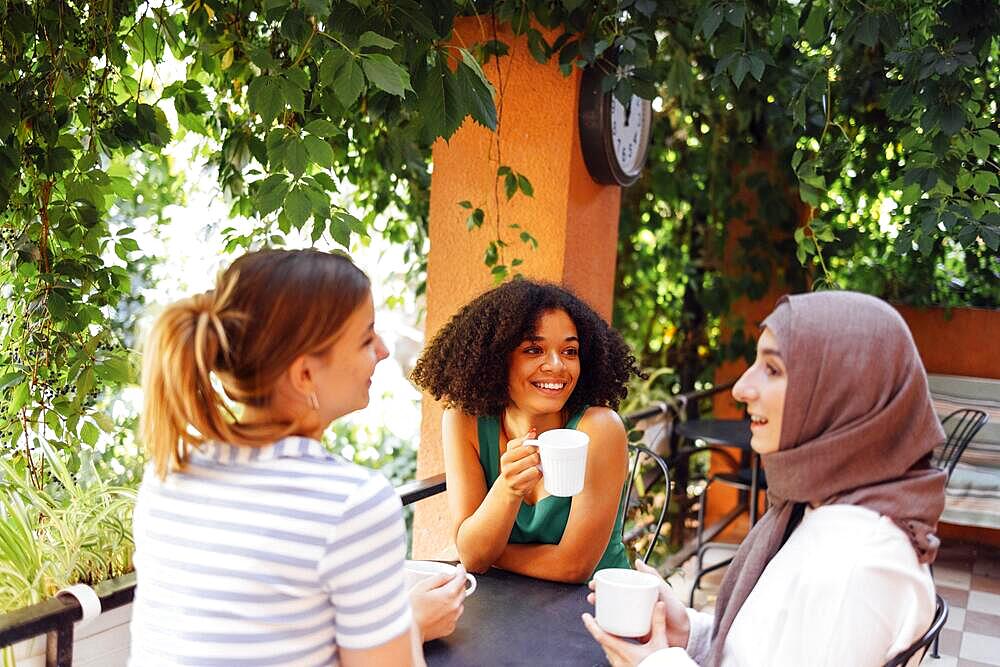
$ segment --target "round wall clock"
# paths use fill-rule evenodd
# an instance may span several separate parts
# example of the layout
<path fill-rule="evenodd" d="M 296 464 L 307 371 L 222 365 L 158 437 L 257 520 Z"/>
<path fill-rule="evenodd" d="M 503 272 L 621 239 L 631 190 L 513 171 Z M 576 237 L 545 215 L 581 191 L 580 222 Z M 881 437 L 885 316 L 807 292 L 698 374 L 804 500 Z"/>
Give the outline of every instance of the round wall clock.
<path fill-rule="evenodd" d="M 639 178 L 646 158 L 651 130 L 652 110 L 650 101 L 634 95 L 627 105 L 623 105 L 611 92 L 602 93 L 602 81 L 609 66 L 616 67 L 607 61 L 602 65 L 592 65 L 584 71 L 581 81 L 578 118 L 582 152 L 590 175 L 597 183 L 629 186 Z"/>

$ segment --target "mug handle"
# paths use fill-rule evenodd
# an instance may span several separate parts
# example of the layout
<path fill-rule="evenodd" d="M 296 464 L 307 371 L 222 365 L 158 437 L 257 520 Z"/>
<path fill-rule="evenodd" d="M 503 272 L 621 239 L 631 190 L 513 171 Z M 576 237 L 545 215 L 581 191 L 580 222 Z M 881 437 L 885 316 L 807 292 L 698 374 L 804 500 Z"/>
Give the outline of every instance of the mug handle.
<path fill-rule="evenodd" d="M 523 441 L 521 446 L 529 446 L 534 447 L 540 451 L 541 445 L 541 441 L 537 439 L 527 439 Z M 537 467 L 540 472 L 544 475 L 544 471 L 540 462 Z"/>
<path fill-rule="evenodd" d="M 465 589 L 465 597 L 471 596 L 475 591 L 477 587 L 477 580 L 472 574 L 467 572 L 465 576 L 470 586 Z"/>

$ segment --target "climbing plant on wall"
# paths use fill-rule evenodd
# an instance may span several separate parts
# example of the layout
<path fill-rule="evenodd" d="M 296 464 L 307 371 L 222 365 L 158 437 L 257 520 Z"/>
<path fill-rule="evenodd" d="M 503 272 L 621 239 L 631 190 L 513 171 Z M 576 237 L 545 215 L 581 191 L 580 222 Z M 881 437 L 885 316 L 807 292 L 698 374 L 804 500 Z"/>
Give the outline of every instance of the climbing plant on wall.
<path fill-rule="evenodd" d="M 622 209 L 615 319 L 648 365 L 677 369 L 663 379 L 688 389 L 722 360 L 751 350 L 745 336 L 723 341 L 719 329 L 736 298 L 761 298 L 775 277 L 792 289 L 852 288 L 912 304 L 1000 306 L 1000 188 L 997 183 L 1000 148 L 997 120 L 1000 79 L 1000 5 L 979 0 L 842 2 L 659 2 L 647 18 L 659 31 L 654 65 L 658 111 L 646 177 L 626 194 Z M 725 237 L 735 221 L 745 223 L 748 234 L 725 254 Z"/>

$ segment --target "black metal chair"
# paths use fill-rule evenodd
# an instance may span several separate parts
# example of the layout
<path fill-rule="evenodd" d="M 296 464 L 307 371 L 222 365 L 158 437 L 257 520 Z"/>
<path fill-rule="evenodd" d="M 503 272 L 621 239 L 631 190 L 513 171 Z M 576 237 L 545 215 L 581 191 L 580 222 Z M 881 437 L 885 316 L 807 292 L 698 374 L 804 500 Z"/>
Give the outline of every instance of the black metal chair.
<path fill-rule="evenodd" d="M 913 656 L 919 652 L 922 660 L 923 654 L 932 643 L 936 642 L 948 616 L 949 610 L 948 604 L 940 595 L 936 595 L 936 613 L 928 630 L 916 641 L 909 647 L 886 663 L 883 667 L 903 667 L 909 663 Z"/>
<path fill-rule="evenodd" d="M 648 508 L 655 520 L 641 518 L 626 531 L 627 520 L 622 521 L 622 541 L 627 545 L 634 542 L 643 535 L 652 532 L 652 537 L 642 558 L 643 562 L 647 563 L 659 538 L 668 509 L 671 496 L 671 480 L 668 466 L 662 458 L 645 446 L 630 444 L 629 449 L 632 460 L 625 491 L 625 520 L 634 509 L 644 514 L 646 509 L 643 497 L 649 495 L 648 490 L 662 478 L 664 484 L 663 491 L 663 505 L 658 511 L 652 507 Z"/>
<path fill-rule="evenodd" d="M 709 476 L 701 493 L 698 512 L 696 544 L 697 565 L 688 606 L 693 606 L 694 596 L 704 576 L 727 565 L 731 558 L 704 568 L 704 554 L 710 549 L 720 547 L 717 543 L 704 541 L 708 490 L 715 483 L 738 489 L 747 499 L 741 506 L 748 513 L 750 526 L 754 525 L 758 518 L 758 493 L 767 489 L 764 473 L 759 467 L 759 457 L 750 447 L 751 434 L 748 420 L 689 420 L 675 427 L 678 434 L 690 441 L 701 440 L 709 444 L 699 447 L 692 447 L 691 451 L 709 451 L 723 456 L 733 467 L 733 472 L 721 472 Z M 743 459 L 739 462 L 726 448 L 739 448 Z"/>
<path fill-rule="evenodd" d="M 947 435 L 946 441 L 940 448 L 934 461 L 935 466 L 945 471 L 949 481 L 952 474 L 963 453 L 975 436 L 988 420 L 988 415 L 984 411 L 970 408 L 964 408 L 953 411 L 941 420 L 942 425 Z M 939 658 L 939 638 L 935 636 L 932 647 L 931 654 L 933 658 Z"/>
<path fill-rule="evenodd" d="M 941 422 L 947 434 L 947 439 L 939 451 L 934 464 L 939 468 L 945 471 L 949 480 L 956 465 L 972 439 L 985 424 L 989 420 L 986 412 L 976 409 L 967 408 L 954 411 L 945 417 Z"/>
<path fill-rule="evenodd" d="M 734 471 L 717 473 L 708 477 L 699 502 L 697 537 L 696 545 L 700 550 L 703 545 L 705 526 L 705 509 L 707 504 L 709 487 L 716 483 L 736 488 L 746 494 L 747 500 L 745 507 L 749 514 L 751 528 L 758 518 L 758 492 L 766 489 L 766 480 L 759 466 L 759 458 L 750 447 L 751 432 L 749 419 L 734 420 L 726 419 L 698 419 L 687 421 L 677 425 L 675 429 L 680 436 L 693 443 L 698 440 L 705 442 L 706 446 L 686 448 L 690 453 L 706 451 L 720 454 L 732 464 Z M 740 463 L 726 448 L 739 448 L 742 454 Z"/>

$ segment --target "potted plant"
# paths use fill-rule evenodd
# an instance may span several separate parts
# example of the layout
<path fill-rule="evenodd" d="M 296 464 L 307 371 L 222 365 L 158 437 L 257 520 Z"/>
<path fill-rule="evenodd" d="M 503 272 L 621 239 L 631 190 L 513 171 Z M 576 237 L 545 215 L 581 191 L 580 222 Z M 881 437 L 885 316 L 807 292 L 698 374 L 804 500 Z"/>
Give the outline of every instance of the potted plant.
<path fill-rule="evenodd" d="M 46 600 L 65 587 L 78 583 L 93 584 L 131 572 L 133 547 L 131 528 L 135 489 L 118 484 L 110 473 L 101 474 L 92 457 L 85 455 L 76 474 L 71 473 L 61 454 L 48 445 L 42 444 L 45 483 L 37 485 L 22 459 L 0 461 L 0 613 L 5 613 Z M 128 624 L 131 617 L 131 604 L 102 615 L 75 635 L 74 650 L 79 664 L 124 665 L 128 654 Z M 3 649 L 3 666 L 31 667 L 45 665 L 46 637 L 40 636 Z"/>

